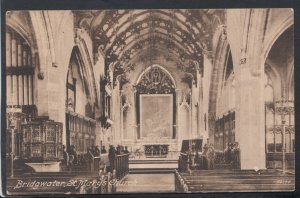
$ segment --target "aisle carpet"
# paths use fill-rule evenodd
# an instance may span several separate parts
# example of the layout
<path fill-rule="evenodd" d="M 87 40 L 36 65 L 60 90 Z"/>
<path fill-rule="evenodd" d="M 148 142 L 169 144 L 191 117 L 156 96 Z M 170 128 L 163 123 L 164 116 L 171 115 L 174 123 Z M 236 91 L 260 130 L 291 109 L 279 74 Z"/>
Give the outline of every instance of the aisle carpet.
<path fill-rule="evenodd" d="M 120 181 L 117 185 L 117 193 L 138 193 L 142 192 L 147 193 L 168 193 L 175 192 L 175 186 L 174 173 L 166 173 L 162 174 L 155 173 L 151 174 L 129 174 Z"/>

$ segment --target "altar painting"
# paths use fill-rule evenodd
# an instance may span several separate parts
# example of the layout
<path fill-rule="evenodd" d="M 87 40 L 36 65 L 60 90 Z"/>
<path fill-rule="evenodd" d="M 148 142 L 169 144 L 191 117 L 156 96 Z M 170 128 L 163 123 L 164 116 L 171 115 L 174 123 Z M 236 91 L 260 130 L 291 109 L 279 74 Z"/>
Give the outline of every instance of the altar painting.
<path fill-rule="evenodd" d="M 172 123 L 173 107 L 172 109 L 173 103 L 173 94 L 152 94 L 150 95 L 140 95 L 140 108 L 141 112 L 140 116 L 141 124 L 141 138 L 172 138 Z"/>

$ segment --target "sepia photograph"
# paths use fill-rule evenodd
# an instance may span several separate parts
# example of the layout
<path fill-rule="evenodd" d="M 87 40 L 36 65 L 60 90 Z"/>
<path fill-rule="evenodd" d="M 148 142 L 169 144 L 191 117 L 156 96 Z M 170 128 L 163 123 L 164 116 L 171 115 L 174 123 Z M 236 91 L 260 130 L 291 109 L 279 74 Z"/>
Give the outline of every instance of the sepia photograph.
<path fill-rule="evenodd" d="M 8 196 L 115 194 L 162 193 L 278 192 L 295 192 L 294 39 L 294 10 L 290 8 L 240 8 L 236 9 L 140 9 L 10 10 L 5 13 L 3 49 L 6 49 L 2 70 L 6 92 L 2 92 L 6 107 L 4 129 L 2 126 L 2 143 L 6 142 L 3 154 L 5 188 L 3 192 Z"/>

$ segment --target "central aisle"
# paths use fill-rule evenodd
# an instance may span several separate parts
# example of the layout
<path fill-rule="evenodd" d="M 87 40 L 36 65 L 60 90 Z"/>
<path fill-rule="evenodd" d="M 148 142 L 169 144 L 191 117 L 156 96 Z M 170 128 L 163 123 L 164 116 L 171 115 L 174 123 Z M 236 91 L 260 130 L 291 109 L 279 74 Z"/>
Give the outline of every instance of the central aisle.
<path fill-rule="evenodd" d="M 174 173 L 151 173 L 147 174 L 129 174 L 124 178 L 117 184 L 117 193 L 137 193 L 141 192 L 145 193 L 149 192 L 150 193 L 168 193 L 175 192 L 175 178 Z"/>

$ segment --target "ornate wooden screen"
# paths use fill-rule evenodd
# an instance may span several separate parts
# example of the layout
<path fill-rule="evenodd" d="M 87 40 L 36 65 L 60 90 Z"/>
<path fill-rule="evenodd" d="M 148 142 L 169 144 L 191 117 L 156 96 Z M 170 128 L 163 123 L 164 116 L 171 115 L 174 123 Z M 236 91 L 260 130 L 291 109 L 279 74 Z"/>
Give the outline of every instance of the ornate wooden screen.
<path fill-rule="evenodd" d="M 234 143 L 235 141 L 235 112 L 230 112 L 230 113 L 217 120 L 216 121 L 215 131 L 214 135 L 215 141 L 214 139 L 216 151 L 217 150 L 222 151 L 226 148 L 228 143 Z"/>
<path fill-rule="evenodd" d="M 75 146 L 76 151 L 80 154 L 86 153 L 88 147 L 93 146 L 95 145 L 96 133 L 95 135 L 96 121 L 90 118 L 83 116 L 80 115 L 73 112 L 68 112 L 66 113 L 67 137 L 67 148 L 70 148 L 71 145 Z"/>

